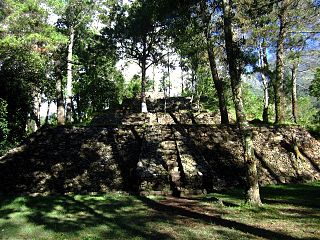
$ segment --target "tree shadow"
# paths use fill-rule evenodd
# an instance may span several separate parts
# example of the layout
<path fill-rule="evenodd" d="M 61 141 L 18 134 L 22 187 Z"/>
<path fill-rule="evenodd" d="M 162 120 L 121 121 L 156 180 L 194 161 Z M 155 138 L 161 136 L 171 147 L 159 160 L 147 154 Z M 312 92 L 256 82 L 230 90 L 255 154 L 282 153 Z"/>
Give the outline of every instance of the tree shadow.
<path fill-rule="evenodd" d="M 123 190 L 130 192 L 137 192 L 139 187 L 138 182 L 137 176 L 135 173 L 139 159 L 141 151 L 142 143 L 142 137 L 136 130 L 136 126 L 123 126 L 121 130 L 122 132 L 126 131 L 126 134 L 117 133 L 117 132 L 114 128 L 110 128 L 108 132 L 108 139 L 106 139 L 105 144 L 110 144 L 112 149 L 113 156 L 117 159 L 117 163 L 119 167 L 121 176 L 123 180 Z"/>
<path fill-rule="evenodd" d="M 164 216 L 158 213 L 145 215 L 146 208 L 140 209 L 136 206 L 141 203 L 134 198 L 129 196 L 119 199 L 108 198 L 104 201 L 88 196 L 83 197 L 79 196 L 39 196 L 35 197 L 29 196 L 25 196 L 24 206 L 29 210 L 25 213 L 25 217 L 29 223 L 35 224 L 37 226 L 42 226 L 45 230 L 49 230 L 58 233 L 62 233 L 78 235 L 80 231 L 84 231 L 88 228 L 93 227 L 104 226 L 103 230 L 99 230 L 96 235 L 104 239 L 108 238 L 116 239 L 122 236 L 133 236 L 145 239 L 174 239 L 168 234 L 159 232 L 155 229 L 150 229 L 149 224 L 164 221 Z M 13 211 L 17 213 L 22 211 L 18 208 Z M 11 223 L 9 222 L 6 227 L 6 230 Z M 11 236 L 18 236 L 13 233 Z M 3 213 L 4 220 L 6 214 Z"/>
<path fill-rule="evenodd" d="M 320 209 L 320 184 L 314 184 L 313 185 L 307 184 L 286 184 L 284 185 L 280 185 L 275 187 L 269 186 L 261 187 L 261 198 L 264 203 L 273 204 L 288 204 L 298 206 L 302 206 L 312 208 Z"/>
<path fill-rule="evenodd" d="M 275 179 L 277 183 L 281 183 L 282 182 L 281 177 L 277 174 L 275 169 L 274 168 L 269 162 L 264 159 L 263 153 L 260 153 L 256 150 L 254 150 L 255 157 L 260 161 L 262 167 L 266 169 L 272 178 Z"/>
<path fill-rule="evenodd" d="M 244 233 L 248 233 L 256 236 L 268 239 L 292 239 L 290 240 L 301 239 L 297 238 L 291 236 L 284 233 L 272 231 L 270 230 L 252 226 L 231 220 L 223 219 L 219 216 L 212 216 L 188 210 L 187 209 L 169 205 L 162 204 L 158 202 L 145 197 L 140 196 L 139 199 L 145 204 L 149 207 L 157 211 L 161 212 L 165 212 L 169 213 L 174 216 L 178 216 L 177 215 L 196 220 L 204 221 L 204 222 L 216 225 L 222 227 L 237 230 Z"/>
<path fill-rule="evenodd" d="M 165 194 L 171 193 L 176 196 L 180 196 L 180 181 L 175 181 L 175 177 L 179 178 L 182 176 L 174 176 L 172 173 L 173 168 L 178 162 L 178 158 L 176 149 L 175 145 L 173 150 L 172 147 L 169 143 L 169 149 L 166 143 L 175 141 L 172 135 L 172 130 L 166 126 L 160 127 L 155 130 L 151 125 L 145 129 L 145 136 L 143 140 L 142 148 L 137 170 L 140 185 L 139 192 L 148 192 L 159 191 Z M 181 171 L 179 171 L 179 175 L 181 175 Z"/>
<path fill-rule="evenodd" d="M 132 170 L 133 166 L 139 157 L 140 153 L 140 147 L 139 143 L 132 133 L 131 127 L 123 127 L 122 131 L 118 131 L 116 127 L 96 127 L 84 128 L 62 127 L 51 127 L 41 130 L 35 133 L 28 139 L 20 150 L 9 154 L 0 161 L 0 177 L 1 183 L 0 190 L 3 194 L 26 193 L 61 193 L 72 192 L 76 193 L 97 192 L 106 192 L 112 190 L 122 190 L 127 189 L 132 182 Z M 117 147 L 118 142 L 121 142 L 121 149 Z"/>
<path fill-rule="evenodd" d="M 224 140 L 216 141 L 213 131 L 208 131 L 208 125 L 203 125 L 199 124 L 193 125 L 189 125 L 181 124 L 173 112 L 169 112 L 176 125 L 172 125 L 173 129 L 181 134 L 184 145 L 188 147 L 193 157 L 199 166 L 203 166 L 206 170 L 203 177 L 203 188 L 208 192 L 212 192 L 218 189 L 228 188 L 246 184 L 245 177 L 245 169 L 243 164 L 230 149 L 223 146 Z M 237 132 L 233 129 L 234 134 L 238 137 Z M 202 136 L 204 132 L 207 135 Z M 232 126 L 228 127 L 232 129 Z"/>

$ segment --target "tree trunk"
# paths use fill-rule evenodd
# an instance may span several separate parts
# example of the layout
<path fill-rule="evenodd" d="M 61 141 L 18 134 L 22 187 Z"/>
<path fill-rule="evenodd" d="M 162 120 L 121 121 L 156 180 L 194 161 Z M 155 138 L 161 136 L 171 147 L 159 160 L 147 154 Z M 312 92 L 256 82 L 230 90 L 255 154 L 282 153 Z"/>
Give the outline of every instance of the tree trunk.
<path fill-rule="evenodd" d="M 276 75 L 274 84 L 275 100 L 275 112 L 276 116 L 275 120 L 275 124 L 283 124 L 285 121 L 285 109 L 284 86 L 284 43 L 286 32 L 285 20 L 286 8 L 282 6 L 280 10 L 278 15 L 279 23 L 279 31 L 277 43 L 276 64 Z M 283 4 L 285 4 L 286 0 Z"/>
<path fill-rule="evenodd" d="M 61 65 L 59 60 L 57 61 L 56 62 L 56 93 L 57 111 L 57 124 L 60 125 L 64 125 L 65 123 L 65 110 L 64 101 L 62 84 L 62 80 Z"/>
<path fill-rule="evenodd" d="M 157 92 L 158 92 L 158 90 L 156 86 L 155 73 L 155 67 L 153 64 L 152 71 L 152 76 L 153 84 L 152 88 L 154 93 Z"/>
<path fill-rule="evenodd" d="M 180 55 L 180 62 L 181 76 L 181 96 L 183 96 L 184 92 L 184 74 L 183 67 L 182 58 Z"/>
<path fill-rule="evenodd" d="M 224 89 L 223 82 L 220 78 L 218 74 L 217 67 L 216 65 L 214 52 L 211 46 L 208 46 L 208 55 L 210 67 L 211 72 L 215 88 L 217 92 L 219 103 L 219 107 L 221 118 L 221 124 L 229 124 L 228 112 L 227 107 L 226 101 L 224 93 Z"/>
<path fill-rule="evenodd" d="M 237 122 L 239 127 L 240 133 L 242 135 L 244 152 L 244 160 L 246 164 L 247 170 L 247 183 L 248 185 L 246 194 L 247 202 L 248 204 L 260 206 L 262 205 L 260 198 L 257 170 L 256 160 L 253 153 L 252 135 L 251 130 L 246 119 L 246 116 L 244 111 L 242 99 L 241 82 L 241 69 L 237 64 L 240 60 L 240 49 L 236 45 L 233 39 L 232 26 L 232 17 L 231 8 L 229 0 L 223 0 L 223 17 L 224 23 L 225 43 L 227 55 L 227 59 L 229 67 L 229 74 L 231 79 L 231 83 L 233 95 L 233 99 L 236 111 Z"/>
<path fill-rule="evenodd" d="M 224 89 L 223 82 L 220 78 L 218 74 L 217 68 L 215 60 L 215 55 L 213 47 L 211 41 L 212 41 L 211 32 L 210 28 L 209 28 L 211 20 L 211 15 L 207 4 L 205 0 L 201 0 L 200 2 L 201 16 L 203 24 L 203 32 L 205 36 L 207 43 L 207 50 L 210 67 L 211 73 L 215 88 L 217 92 L 219 103 L 219 107 L 221 118 L 221 124 L 229 124 L 228 112 L 224 93 Z"/>
<path fill-rule="evenodd" d="M 168 79 L 168 95 L 170 99 L 171 93 L 171 83 L 170 68 L 170 55 L 168 50 L 168 65 L 167 69 Z"/>
<path fill-rule="evenodd" d="M 195 85 L 196 79 L 195 80 L 196 76 L 195 70 L 192 69 L 191 74 L 191 85 L 192 95 L 194 95 L 196 87 Z"/>
<path fill-rule="evenodd" d="M 296 76 L 298 65 L 298 63 L 294 63 L 293 66 L 293 68 L 291 69 L 292 91 L 292 114 L 294 122 L 297 124 L 298 120 L 298 115 L 297 92 L 297 80 Z"/>
<path fill-rule="evenodd" d="M 48 100 L 47 103 L 47 110 L 45 120 L 45 125 L 48 125 L 49 123 L 49 118 L 50 110 L 51 100 Z"/>
<path fill-rule="evenodd" d="M 148 112 L 146 100 L 146 64 L 144 61 L 142 64 L 141 71 L 142 69 L 141 82 L 141 112 L 146 113 Z"/>
<path fill-rule="evenodd" d="M 40 94 L 39 89 L 35 88 L 33 94 L 33 108 L 32 119 L 34 120 L 34 124 L 33 124 L 32 128 L 34 132 L 38 130 L 39 129 L 41 124 L 40 121 L 40 116 L 41 98 L 41 92 Z"/>
<path fill-rule="evenodd" d="M 245 157 L 247 168 L 247 176 L 246 176 L 248 184 L 248 187 L 246 195 L 246 202 L 251 205 L 255 205 L 260 206 L 262 205 L 260 197 L 260 194 L 258 181 L 257 166 L 257 162 L 254 153 L 254 151 L 252 139 L 252 132 L 249 128 L 244 130 L 244 145 Z"/>
<path fill-rule="evenodd" d="M 182 69 L 181 71 L 181 94 L 183 97 L 184 93 L 184 74 Z"/>
<path fill-rule="evenodd" d="M 268 122 L 269 124 L 269 93 L 268 82 L 266 77 L 263 73 L 261 76 L 262 77 L 263 85 L 264 100 L 263 113 L 263 122 L 267 124 Z"/>
<path fill-rule="evenodd" d="M 268 64 L 266 52 L 266 47 L 262 47 L 260 43 L 259 47 L 260 57 L 260 66 L 262 71 L 261 74 L 262 81 L 263 87 L 264 99 L 263 116 L 263 122 L 267 124 L 269 121 L 269 83 L 266 73 L 268 70 Z"/>
<path fill-rule="evenodd" d="M 73 82 L 72 72 L 73 62 L 72 64 L 73 56 L 73 52 L 74 38 L 75 32 L 73 26 L 71 26 L 70 29 L 69 43 L 68 47 L 67 64 L 67 78 L 66 97 L 66 120 L 67 122 L 71 122 L 72 120 L 72 80 Z"/>

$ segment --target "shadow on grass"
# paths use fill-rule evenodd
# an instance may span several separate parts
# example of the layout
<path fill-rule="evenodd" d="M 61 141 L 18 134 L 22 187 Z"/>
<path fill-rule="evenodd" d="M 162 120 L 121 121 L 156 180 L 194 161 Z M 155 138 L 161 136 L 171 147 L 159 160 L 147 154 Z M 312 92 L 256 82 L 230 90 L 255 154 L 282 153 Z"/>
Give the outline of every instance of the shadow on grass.
<path fill-rule="evenodd" d="M 218 234 L 232 234 L 250 234 L 255 237 L 260 237 L 268 239 L 299 239 L 284 233 L 258 227 L 251 226 L 237 221 L 220 218 L 221 212 L 216 215 L 210 215 L 204 214 L 200 211 L 196 211 L 184 208 L 178 205 L 171 205 L 164 202 L 160 202 L 141 196 L 130 196 L 110 194 L 93 196 L 84 195 L 68 196 L 48 196 L 44 197 L 40 196 L 0 197 L 0 225 L 8 230 L 8 225 L 12 231 L 11 237 L 15 236 L 13 230 L 14 226 L 10 227 L 10 218 L 25 218 L 26 224 L 30 223 L 42 227 L 46 230 L 59 234 L 73 235 L 81 239 L 81 233 L 90 229 L 92 230 L 97 228 L 96 236 L 100 239 L 126 239 L 136 237 L 146 239 L 176 239 L 175 233 L 171 233 L 169 229 L 162 229 L 165 233 L 161 232 L 161 227 L 174 226 L 182 225 L 179 219 L 183 218 L 187 221 L 198 221 L 203 222 L 218 228 Z M 302 200 L 305 193 L 314 194 L 313 197 L 318 197 L 314 191 L 319 191 L 319 185 L 302 185 L 277 186 L 262 188 L 262 196 L 269 194 L 271 199 L 276 199 L 281 191 L 283 197 L 287 197 L 289 202 L 291 201 L 289 196 L 295 196 L 295 201 Z M 203 199 L 209 201 L 218 201 L 218 198 L 208 197 Z M 229 192 L 235 195 L 240 193 L 240 191 Z M 228 196 L 226 192 L 222 195 Z M 283 187 L 287 191 L 282 191 Z"/>
<path fill-rule="evenodd" d="M 25 217 L 28 223 L 43 227 L 46 230 L 69 235 L 77 235 L 89 228 L 102 227 L 97 232 L 98 239 L 118 239 L 134 237 L 139 237 L 145 239 L 173 239 L 170 235 L 156 231 L 146 225 L 153 222 L 160 222 L 164 220 L 160 215 L 146 214 L 146 208 L 140 209 L 138 208 L 143 207 L 134 197 L 123 197 L 119 200 L 110 198 L 102 198 L 89 196 L 85 197 L 79 196 L 49 196 L 45 197 L 39 196 L 35 197 L 27 196 L 23 197 L 16 197 L 23 199 L 25 212 L 21 209 L 22 203 L 18 204 L 14 197 L 7 200 L 3 199 L 1 209 L 1 219 L 5 222 L 14 215 L 22 214 L 21 216 L 17 216 L 17 218 Z"/>
<path fill-rule="evenodd" d="M 285 239 L 292 240 L 299 239 L 301 238 L 296 238 L 282 233 L 256 227 L 255 227 L 238 222 L 231 220 L 223 219 L 217 216 L 212 216 L 192 211 L 182 208 L 174 206 L 166 205 L 157 202 L 145 197 L 137 197 L 149 207 L 157 211 L 161 212 L 165 212 L 169 213 L 174 216 L 178 216 L 177 215 L 193 219 L 202 221 L 222 227 L 237 230 L 244 233 L 252 234 L 252 235 L 269 239 Z"/>
<path fill-rule="evenodd" d="M 317 209 L 320 208 L 320 182 L 312 182 L 314 183 L 296 184 L 286 184 L 272 185 L 260 187 L 260 193 L 263 203 L 268 204 L 285 204 L 313 208 Z M 238 189 L 224 190 L 215 192 L 219 195 L 223 194 L 225 198 L 234 200 L 241 201 L 245 198 L 245 194 L 244 189 Z M 216 198 L 216 194 L 210 194 L 198 200 L 208 202 L 214 202 L 221 201 L 228 204 L 230 202 L 222 199 Z M 230 203 L 231 206 L 237 206 L 237 204 Z"/>
<path fill-rule="evenodd" d="M 269 204 L 278 204 L 276 203 L 283 204 L 288 204 L 292 205 L 308 207 L 313 208 L 320 208 L 320 182 L 316 182 L 308 184 L 296 184 L 274 185 L 261 187 L 261 197 L 263 202 Z"/>

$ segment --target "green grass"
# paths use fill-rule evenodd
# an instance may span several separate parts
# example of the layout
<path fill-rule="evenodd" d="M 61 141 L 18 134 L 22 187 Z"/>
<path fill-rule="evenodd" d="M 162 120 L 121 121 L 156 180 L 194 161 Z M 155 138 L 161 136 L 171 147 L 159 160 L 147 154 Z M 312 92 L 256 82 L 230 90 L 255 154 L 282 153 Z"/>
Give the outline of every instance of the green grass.
<path fill-rule="evenodd" d="M 186 198 L 178 199 L 158 197 L 145 197 L 114 193 L 103 195 L 32 196 L 0 196 L 0 239 L 78 239 L 87 240 L 110 239 L 320 239 L 320 182 L 306 184 L 269 186 L 261 188 L 261 194 L 264 204 L 262 208 L 249 207 L 243 204 L 242 190 L 235 190 L 210 194 L 203 196 L 194 196 L 190 200 Z"/>

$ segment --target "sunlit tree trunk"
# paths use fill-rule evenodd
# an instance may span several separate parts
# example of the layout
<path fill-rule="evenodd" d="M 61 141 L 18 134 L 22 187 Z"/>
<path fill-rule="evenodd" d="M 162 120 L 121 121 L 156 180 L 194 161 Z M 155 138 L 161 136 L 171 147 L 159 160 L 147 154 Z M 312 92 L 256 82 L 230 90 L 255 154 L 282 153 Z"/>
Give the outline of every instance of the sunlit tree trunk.
<path fill-rule="evenodd" d="M 56 94 L 57 112 L 57 124 L 60 125 L 64 125 L 65 123 L 65 110 L 63 92 L 62 82 L 62 78 L 61 65 L 59 60 L 57 60 L 55 65 L 56 75 Z"/>
<path fill-rule="evenodd" d="M 146 113 L 148 112 L 146 100 L 146 65 L 144 62 L 141 67 L 142 74 L 141 75 L 141 112 L 145 112 Z"/>
<path fill-rule="evenodd" d="M 280 9 L 278 16 L 279 24 L 279 30 L 277 43 L 276 64 L 276 74 L 274 83 L 275 103 L 275 123 L 278 124 L 283 124 L 285 121 L 285 108 L 284 85 L 284 42 L 286 34 L 286 25 L 285 20 L 286 8 L 285 6 L 287 1 L 283 1 L 283 5 Z"/>
<path fill-rule="evenodd" d="M 292 114 L 294 122 L 297 123 L 298 119 L 298 112 L 297 95 L 297 78 L 296 76 L 297 72 L 298 64 L 299 63 L 295 62 L 291 70 L 292 89 Z"/>
<path fill-rule="evenodd" d="M 38 88 L 35 88 L 33 92 L 33 108 L 32 119 L 34 120 L 34 124 L 32 126 L 33 131 L 37 131 L 40 127 L 40 116 L 41 98 L 41 93 L 40 93 Z"/>
<path fill-rule="evenodd" d="M 167 71 L 168 81 L 168 95 L 170 98 L 171 94 L 171 83 L 170 68 L 170 53 L 168 49 L 168 54 L 167 58 L 168 57 L 167 61 L 168 61 Z"/>
<path fill-rule="evenodd" d="M 268 123 L 269 121 L 269 97 L 268 82 L 266 77 L 263 73 L 262 75 L 263 89 L 264 102 L 263 109 L 263 121 L 264 123 Z"/>
<path fill-rule="evenodd" d="M 73 52 L 74 38 L 75 32 L 73 26 L 71 26 L 70 29 L 69 43 L 68 47 L 67 64 L 67 76 L 66 95 L 66 120 L 67 122 L 71 122 L 72 120 L 72 83 L 73 79 L 72 72 L 73 62 L 72 64 L 73 58 Z"/>
<path fill-rule="evenodd" d="M 146 85 L 147 81 L 146 77 L 147 63 L 147 40 L 145 35 L 143 41 L 143 42 L 142 56 L 139 62 L 139 63 L 141 70 L 141 112 L 146 113 L 148 112 L 147 104 L 146 99 Z"/>
<path fill-rule="evenodd" d="M 227 59 L 229 67 L 229 73 L 231 80 L 231 84 L 232 88 L 234 105 L 235 105 L 237 121 L 241 135 L 242 135 L 244 152 L 244 158 L 247 169 L 247 184 L 248 184 L 246 193 L 247 203 L 258 206 L 262 205 L 260 197 L 259 187 L 258 180 L 256 159 L 254 155 L 253 145 L 252 140 L 252 132 L 248 124 L 244 110 L 243 105 L 242 99 L 241 82 L 241 69 L 239 65 L 236 64 L 240 61 L 240 49 L 235 43 L 233 39 L 232 24 L 232 17 L 231 8 L 229 0 L 223 0 L 223 17 L 224 23 L 225 43 L 227 55 Z"/>
<path fill-rule="evenodd" d="M 265 47 L 260 44 L 259 46 L 259 50 L 260 66 L 262 71 L 261 74 L 263 89 L 264 102 L 263 111 L 263 121 L 264 123 L 268 123 L 269 121 L 269 83 L 268 78 L 266 75 L 266 71 L 268 71 L 268 63 L 266 53 L 266 47 Z"/>

